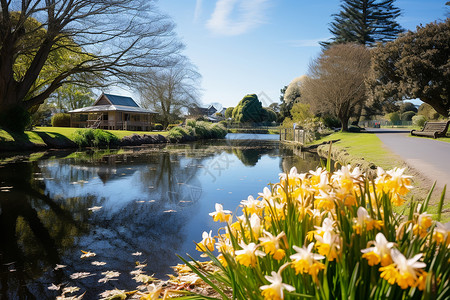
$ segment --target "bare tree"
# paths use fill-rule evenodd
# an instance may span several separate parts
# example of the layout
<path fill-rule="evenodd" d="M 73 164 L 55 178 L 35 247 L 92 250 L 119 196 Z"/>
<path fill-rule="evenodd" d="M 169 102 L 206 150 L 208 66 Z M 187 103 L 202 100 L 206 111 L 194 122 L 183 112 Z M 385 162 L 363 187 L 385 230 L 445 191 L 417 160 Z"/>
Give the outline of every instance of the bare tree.
<path fill-rule="evenodd" d="M 308 77 L 304 81 L 302 85 L 302 90 L 301 101 L 310 104 L 312 110 L 316 113 L 328 113 L 336 117 L 341 121 L 342 131 L 347 131 L 350 117 L 357 113 L 366 100 L 366 94 L 364 81 L 370 66 L 370 52 L 363 46 L 352 44 L 338 44 L 326 50 L 314 61 L 310 64 Z"/>
<path fill-rule="evenodd" d="M 26 110 L 41 104 L 58 88 L 66 83 L 74 83 L 91 87 L 92 82 L 79 80 L 89 78 L 116 79 L 120 76 L 120 82 L 132 81 L 144 69 L 152 67 L 164 67 L 171 64 L 171 54 L 176 53 L 182 46 L 173 34 L 173 23 L 166 17 L 159 13 L 153 0 L 106 0 L 102 1 L 84 0 L 21 0 L 5 1 L 1 0 L 0 5 L 0 37 L 1 41 L 0 58 L 0 118 L 4 126 L 9 126 L 4 117 L 19 107 Z M 62 50 L 77 59 L 64 60 L 52 65 L 52 75 L 42 81 L 42 71 L 51 63 L 52 54 Z M 82 73 L 86 76 L 75 76 Z M 21 63 L 21 68 L 16 67 Z"/>
<path fill-rule="evenodd" d="M 198 104 L 199 91 L 198 87 L 199 85 L 200 75 L 195 68 L 186 57 L 179 57 L 178 63 L 171 67 L 157 70 L 149 70 L 144 81 L 138 84 L 138 88 L 141 95 L 142 104 L 147 107 L 159 113 L 162 119 L 163 125 L 166 126 L 175 118 L 179 116 L 183 108 L 188 108 Z"/>

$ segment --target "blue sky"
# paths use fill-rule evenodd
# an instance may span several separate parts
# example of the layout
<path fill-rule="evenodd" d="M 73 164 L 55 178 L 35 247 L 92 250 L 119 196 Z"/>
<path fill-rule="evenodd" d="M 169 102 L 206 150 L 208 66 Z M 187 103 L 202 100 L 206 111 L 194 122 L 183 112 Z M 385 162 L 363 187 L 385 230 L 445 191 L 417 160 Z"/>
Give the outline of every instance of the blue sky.
<path fill-rule="evenodd" d="M 200 100 L 204 104 L 219 102 L 225 107 L 234 106 L 247 94 L 252 93 L 258 94 L 265 107 L 272 102 L 278 102 L 281 88 L 293 79 L 306 73 L 310 61 L 320 54 L 319 41 L 327 40 L 330 36 L 328 27 L 332 19 L 331 15 L 340 11 L 340 0 L 188 0 L 159 0 L 159 6 L 161 11 L 171 17 L 177 25 L 176 32 L 186 45 L 185 53 L 198 68 L 202 76 L 201 87 L 202 95 Z M 446 0 L 397 0 L 396 4 L 402 11 L 402 16 L 398 18 L 399 23 L 406 29 L 414 30 L 417 25 L 444 19 L 448 10 L 445 6 Z"/>

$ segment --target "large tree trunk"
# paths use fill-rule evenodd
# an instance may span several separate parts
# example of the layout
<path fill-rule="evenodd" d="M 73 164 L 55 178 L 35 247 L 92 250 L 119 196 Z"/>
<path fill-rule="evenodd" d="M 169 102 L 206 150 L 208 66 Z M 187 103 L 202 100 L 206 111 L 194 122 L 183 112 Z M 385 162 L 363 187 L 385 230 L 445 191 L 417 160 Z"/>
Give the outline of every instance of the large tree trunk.
<path fill-rule="evenodd" d="M 348 126 L 349 117 L 347 116 L 340 116 L 338 117 L 341 122 L 341 131 L 344 132 L 348 132 L 349 127 Z"/>

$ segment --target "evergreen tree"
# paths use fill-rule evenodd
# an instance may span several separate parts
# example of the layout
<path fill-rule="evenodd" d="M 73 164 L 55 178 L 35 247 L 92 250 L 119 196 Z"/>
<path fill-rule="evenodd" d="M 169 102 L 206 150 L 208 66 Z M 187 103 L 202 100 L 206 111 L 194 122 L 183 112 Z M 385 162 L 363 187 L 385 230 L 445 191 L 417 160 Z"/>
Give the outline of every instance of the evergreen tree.
<path fill-rule="evenodd" d="M 395 20 L 400 14 L 400 9 L 394 6 L 394 0 L 342 0 L 341 9 L 341 13 L 333 15 L 335 21 L 331 22 L 329 31 L 334 35 L 329 41 L 319 43 L 327 49 L 330 45 L 351 42 L 361 44 L 367 46 L 371 46 L 378 42 L 383 42 L 393 40 L 398 36 L 398 34 L 404 31 L 401 27 Z"/>

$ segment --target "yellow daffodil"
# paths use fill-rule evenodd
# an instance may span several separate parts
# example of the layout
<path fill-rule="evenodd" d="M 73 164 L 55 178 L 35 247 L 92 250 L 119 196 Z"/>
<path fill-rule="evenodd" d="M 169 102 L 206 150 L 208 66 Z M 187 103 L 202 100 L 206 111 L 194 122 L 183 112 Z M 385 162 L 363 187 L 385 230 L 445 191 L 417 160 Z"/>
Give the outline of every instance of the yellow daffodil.
<path fill-rule="evenodd" d="M 392 247 L 394 246 L 394 243 L 388 241 L 382 233 L 378 233 L 375 238 L 375 241 L 368 242 L 368 245 L 373 245 L 373 247 L 367 248 L 360 251 L 363 253 L 362 257 L 368 260 L 368 265 L 373 266 L 379 264 L 380 262 L 383 267 L 388 265 L 392 263 L 391 255 L 390 255 Z"/>
<path fill-rule="evenodd" d="M 281 187 L 282 186 L 284 187 L 289 186 L 295 186 L 295 185 L 300 183 L 300 179 L 296 167 L 292 167 L 289 173 L 281 173 L 279 174 Z"/>
<path fill-rule="evenodd" d="M 212 216 L 214 221 L 217 222 L 217 221 L 222 222 L 229 222 L 231 219 L 231 214 L 232 212 L 228 210 L 223 210 L 223 206 L 220 204 L 216 203 L 215 206 L 216 211 L 208 214 L 211 216 Z"/>
<path fill-rule="evenodd" d="M 419 289 L 424 289 L 424 284 L 427 274 L 423 269 L 427 264 L 417 261 L 422 257 L 422 253 L 415 255 L 413 258 L 407 259 L 405 257 L 401 252 L 396 249 L 391 249 L 391 255 L 394 263 L 379 269 L 381 273 L 380 277 L 388 281 L 391 285 L 396 283 L 403 289 L 410 287 L 419 287 Z"/>
<path fill-rule="evenodd" d="M 236 261 L 240 264 L 249 267 L 253 267 L 256 265 L 257 257 L 262 257 L 266 255 L 265 253 L 259 250 L 257 250 L 258 246 L 254 243 L 246 244 L 244 242 L 240 242 L 239 245 L 242 249 L 243 250 L 239 250 L 235 251 L 236 257 Z"/>
<path fill-rule="evenodd" d="M 281 272 L 282 268 L 279 268 L 281 269 L 277 272 L 272 271 L 271 276 L 265 275 L 265 279 L 270 282 L 270 285 L 265 285 L 260 287 L 261 291 L 262 290 L 261 294 L 264 298 L 266 300 L 280 300 L 284 299 L 284 290 L 291 292 L 295 291 L 295 288 L 293 286 L 283 283 L 282 280 Z"/>
<path fill-rule="evenodd" d="M 432 224 L 432 222 L 431 215 L 427 213 L 422 213 L 418 215 L 417 222 L 413 227 L 413 232 L 414 234 L 419 236 L 422 238 L 426 236 L 429 227 L 430 228 Z"/>
<path fill-rule="evenodd" d="M 338 257 L 341 246 L 340 247 L 341 241 L 339 236 L 336 232 L 328 231 L 323 234 L 323 236 L 317 235 L 317 234 L 314 236 L 316 240 L 317 241 L 316 246 L 318 249 L 319 254 L 326 256 L 329 261 L 332 261 Z"/>
<path fill-rule="evenodd" d="M 353 220 L 354 222 L 353 229 L 355 230 L 356 234 L 361 234 L 364 227 L 368 231 L 372 230 L 374 228 L 380 229 L 382 222 L 380 221 L 373 220 L 370 216 L 366 209 L 362 207 L 359 207 L 357 211 L 357 218 Z"/>
<path fill-rule="evenodd" d="M 284 258 L 285 254 L 284 250 L 280 248 L 280 239 L 284 238 L 286 233 L 282 232 L 275 237 L 269 232 L 264 230 L 263 231 L 263 232 L 265 236 L 259 238 L 266 254 L 268 254 L 272 255 L 274 259 L 278 260 L 278 261 Z"/>
<path fill-rule="evenodd" d="M 325 258 L 325 256 L 313 253 L 311 251 L 314 246 L 314 243 L 310 243 L 307 247 L 304 246 L 301 248 L 294 245 L 293 248 L 297 253 L 290 256 L 290 258 L 292 261 L 293 267 L 295 270 L 296 274 L 303 273 L 307 273 L 311 275 L 317 281 L 317 276 L 320 270 L 324 269 L 325 265 L 317 261 Z"/>
<path fill-rule="evenodd" d="M 207 248 L 210 252 L 214 251 L 215 240 L 212 236 L 212 231 L 208 232 L 204 231 L 202 234 L 202 241 L 199 242 L 196 247 L 197 250 L 205 253 Z M 202 254 L 203 257 L 207 257 L 207 255 L 206 254 Z"/>
<path fill-rule="evenodd" d="M 336 196 L 335 192 L 333 191 L 324 192 L 323 190 L 319 190 L 319 194 L 315 196 L 315 200 L 314 203 L 316 208 L 331 211 L 335 208 L 335 204 Z"/>
<path fill-rule="evenodd" d="M 434 230 L 433 238 L 438 244 L 443 243 L 447 248 L 450 244 L 450 222 L 445 223 L 445 224 L 438 222 L 436 222 L 436 227 Z"/>
<path fill-rule="evenodd" d="M 252 214 L 256 214 L 260 215 L 263 209 L 263 205 L 261 201 L 259 200 L 254 199 L 254 197 L 250 195 L 249 195 L 247 200 L 243 200 L 240 202 L 242 205 L 244 209 L 243 210 L 247 212 L 245 213 Z"/>
<path fill-rule="evenodd" d="M 264 187 L 264 188 L 262 193 L 258 193 L 258 195 L 262 197 L 265 201 L 270 201 L 268 200 L 272 199 L 272 194 L 271 190 L 267 187 Z"/>

